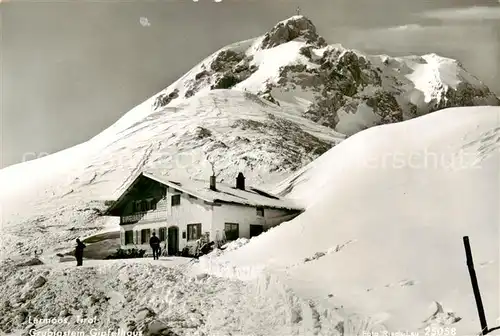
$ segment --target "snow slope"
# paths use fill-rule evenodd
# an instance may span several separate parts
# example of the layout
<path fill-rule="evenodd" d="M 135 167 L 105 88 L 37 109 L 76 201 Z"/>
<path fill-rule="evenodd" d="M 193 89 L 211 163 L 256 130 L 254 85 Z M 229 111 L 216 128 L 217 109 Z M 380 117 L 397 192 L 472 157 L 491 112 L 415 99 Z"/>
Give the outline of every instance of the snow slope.
<path fill-rule="evenodd" d="M 349 138 L 281 183 L 276 189 L 308 207 L 303 215 L 248 241 L 237 242 L 224 253 L 217 252 L 192 266 L 182 258 L 163 258 L 159 261 L 139 260 L 85 261 L 83 268 L 73 269 L 73 263 L 51 263 L 50 256 L 41 259 L 46 265 L 24 266 L 15 261 L 2 262 L 0 270 L 0 324 L 1 330 L 21 335 L 32 329 L 39 331 L 67 331 L 117 330 L 140 331 L 149 335 L 161 330 L 179 335 L 337 335 L 341 336 L 368 335 L 422 335 L 428 334 L 477 335 L 479 327 L 461 243 L 462 235 L 470 236 L 480 285 L 490 327 L 496 326 L 499 315 L 498 296 L 498 237 L 500 186 L 500 107 L 477 107 L 449 109 L 403 123 L 372 128 Z M 68 322 L 34 325 L 29 318 L 60 318 Z M 92 324 L 78 324 L 78 317 L 96 318 Z"/>
<path fill-rule="evenodd" d="M 46 253 L 55 253 L 54 248 L 63 250 L 72 245 L 75 238 L 95 233 L 115 220 L 98 216 L 105 208 L 103 200 L 116 198 L 131 179 L 140 171 L 146 170 L 174 176 L 207 179 L 211 174 L 211 167 L 206 158 L 217 161 L 216 170 L 221 171 L 220 180 L 230 179 L 230 184 L 241 170 L 253 185 L 277 181 L 308 163 L 344 138 L 331 129 L 294 114 L 288 113 L 259 98 L 240 91 L 216 90 L 186 101 L 175 108 L 165 108 L 120 131 L 112 128 L 104 134 L 81 145 L 41 159 L 0 170 L 0 200 L 3 209 L 2 238 L 2 257 L 14 256 L 20 252 L 31 253 L 36 249 L 45 249 Z"/>
<path fill-rule="evenodd" d="M 114 223 L 98 216 L 104 208 L 104 200 L 116 198 L 123 186 L 141 170 L 159 170 L 163 173 L 206 179 L 211 172 L 206 157 L 217 161 L 221 180 L 232 180 L 240 170 L 252 185 L 270 186 L 304 166 L 347 137 L 369 127 L 413 118 L 441 107 L 458 105 L 499 104 L 499 100 L 478 80 L 466 72 L 457 61 L 433 55 L 392 58 L 388 56 L 368 56 L 338 45 L 327 45 L 310 20 L 302 16 L 294 16 L 277 24 L 262 36 L 230 45 L 212 54 L 170 86 L 131 110 L 110 127 L 85 143 L 37 160 L 0 169 L 0 200 L 2 204 L 3 236 L 1 243 L 2 258 L 24 251 L 29 254 L 36 248 L 66 248 L 74 238 L 91 234 L 104 227 L 110 227 Z M 49 244 L 49 236 L 57 244 Z"/>
<path fill-rule="evenodd" d="M 490 328 L 500 324 L 499 286 L 500 164 L 500 107 L 472 107 L 447 109 L 402 123 L 375 127 L 352 136 L 281 183 L 275 191 L 301 202 L 307 209 L 302 215 L 255 238 L 235 251 L 211 258 L 204 257 L 202 268 L 215 274 L 251 279 L 260 274 L 265 273 L 290 287 L 299 297 L 312 299 L 318 309 L 336 309 L 348 319 L 354 316 L 359 328 L 379 326 L 383 330 L 424 334 L 477 335 L 480 328 L 465 259 L 462 237 L 469 235 L 484 305 Z"/>

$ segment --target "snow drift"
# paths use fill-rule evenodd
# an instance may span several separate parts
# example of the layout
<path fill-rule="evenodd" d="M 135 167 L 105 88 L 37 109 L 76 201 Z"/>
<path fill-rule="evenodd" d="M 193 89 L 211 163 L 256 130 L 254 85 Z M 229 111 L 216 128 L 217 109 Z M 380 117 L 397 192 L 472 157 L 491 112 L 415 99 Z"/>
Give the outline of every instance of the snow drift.
<path fill-rule="evenodd" d="M 300 201 L 307 208 L 306 212 L 295 219 L 252 239 L 239 249 L 206 262 L 214 272 L 234 269 L 258 270 L 264 269 L 289 285 L 302 296 L 364 315 L 378 321 L 392 331 L 429 333 L 436 325 L 458 335 L 473 335 L 479 332 L 479 323 L 466 265 L 462 237 L 470 236 L 479 282 L 490 327 L 500 324 L 499 283 L 500 165 L 500 107 L 477 107 L 447 109 L 406 122 L 372 128 L 349 138 L 283 182 L 276 191 Z"/>

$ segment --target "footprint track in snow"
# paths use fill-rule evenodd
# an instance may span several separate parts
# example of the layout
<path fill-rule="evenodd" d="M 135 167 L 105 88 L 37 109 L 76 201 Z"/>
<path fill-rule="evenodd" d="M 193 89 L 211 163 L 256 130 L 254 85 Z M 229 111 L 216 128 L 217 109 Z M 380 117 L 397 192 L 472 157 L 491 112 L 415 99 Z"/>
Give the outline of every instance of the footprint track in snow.
<path fill-rule="evenodd" d="M 483 152 L 487 150 L 494 150 L 500 148 L 500 127 L 497 127 L 483 133 L 476 139 L 472 141 L 465 143 L 462 147 L 463 151 L 464 150 L 475 148 L 480 152 Z"/>
<path fill-rule="evenodd" d="M 418 285 L 418 281 L 414 280 L 406 279 L 404 279 L 396 283 L 390 283 L 382 287 L 376 288 L 369 288 L 365 290 L 368 292 L 373 291 L 375 290 L 387 288 L 402 287 L 410 287 L 416 285 Z"/>
<path fill-rule="evenodd" d="M 472 164 L 473 167 L 477 167 L 478 164 L 486 159 L 497 150 L 500 151 L 500 127 L 496 127 L 484 132 L 478 136 L 473 140 L 466 143 L 461 147 L 461 151 L 472 154 L 476 156 Z"/>

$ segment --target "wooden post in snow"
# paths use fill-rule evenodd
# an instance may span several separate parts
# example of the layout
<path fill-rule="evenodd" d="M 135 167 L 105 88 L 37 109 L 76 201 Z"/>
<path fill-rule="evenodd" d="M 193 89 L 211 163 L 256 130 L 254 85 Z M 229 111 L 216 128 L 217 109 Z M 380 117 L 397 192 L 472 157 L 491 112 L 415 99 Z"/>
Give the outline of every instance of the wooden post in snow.
<path fill-rule="evenodd" d="M 466 260 L 471 280 L 471 282 L 475 299 L 480 322 L 481 326 L 481 335 L 485 335 L 489 332 L 486 319 L 483 305 L 481 297 L 477 279 L 474 267 L 471 249 L 468 236 L 464 236 L 463 241 L 465 249 L 466 256 Z"/>

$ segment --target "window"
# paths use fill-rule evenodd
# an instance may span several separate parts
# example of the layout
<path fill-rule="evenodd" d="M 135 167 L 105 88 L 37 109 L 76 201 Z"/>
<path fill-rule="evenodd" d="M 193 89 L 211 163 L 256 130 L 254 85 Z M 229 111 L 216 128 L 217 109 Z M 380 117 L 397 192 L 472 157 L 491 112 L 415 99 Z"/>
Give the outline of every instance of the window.
<path fill-rule="evenodd" d="M 235 223 L 225 223 L 225 233 L 226 239 L 230 241 L 235 240 L 239 238 L 239 224 Z"/>
<path fill-rule="evenodd" d="M 171 199 L 171 205 L 173 206 L 180 205 L 180 201 L 181 197 L 180 195 L 173 195 Z"/>
<path fill-rule="evenodd" d="M 257 216 L 262 217 L 264 217 L 264 208 L 262 207 L 257 207 L 256 212 L 257 210 Z"/>
<path fill-rule="evenodd" d="M 133 231 L 129 230 L 130 231 L 125 231 L 125 245 L 132 244 L 133 244 L 133 237 L 134 239 Z"/>
<path fill-rule="evenodd" d="M 197 224 L 188 224 L 187 227 L 187 239 L 188 241 L 192 240 L 196 240 L 200 238 L 201 236 L 201 224 L 199 223 Z"/>
<path fill-rule="evenodd" d="M 145 229 L 141 230 L 141 244 L 146 244 L 150 241 L 149 240 L 151 233 L 150 229 Z"/>
<path fill-rule="evenodd" d="M 155 199 L 150 199 L 146 200 L 139 200 L 134 202 L 134 212 L 145 212 L 151 210 L 155 210 L 156 208 L 156 203 Z"/>
<path fill-rule="evenodd" d="M 161 227 L 163 228 L 159 228 L 159 237 L 160 241 L 165 241 L 167 234 L 166 236 L 167 228 L 165 227 Z"/>

